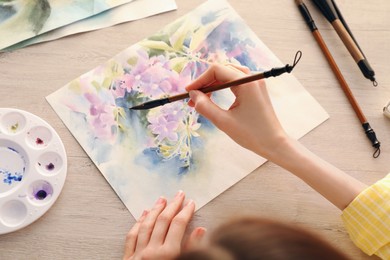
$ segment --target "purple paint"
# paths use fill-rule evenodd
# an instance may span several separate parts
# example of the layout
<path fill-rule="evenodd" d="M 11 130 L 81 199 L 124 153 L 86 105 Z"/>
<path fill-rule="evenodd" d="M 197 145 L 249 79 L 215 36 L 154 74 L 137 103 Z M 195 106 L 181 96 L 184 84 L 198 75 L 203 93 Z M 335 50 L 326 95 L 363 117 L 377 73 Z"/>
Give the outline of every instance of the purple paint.
<path fill-rule="evenodd" d="M 34 197 L 39 200 L 42 200 L 46 198 L 47 196 L 47 192 L 44 190 L 40 190 L 37 192 L 36 193 Z"/>
<path fill-rule="evenodd" d="M 48 163 L 50 164 L 46 165 L 46 169 L 49 170 L 49 171 L 54 170 L 55 167 L 53 163 Z"/>
<path fill-rule="evenodd" d="M 33 198 L 37 200 L 45 200 L 50 196 L 53 194 L 53 189 L 51 185 L 46 181 L 40 180 L 41 181 L 37 181 L 32 184 L 32 189 L 31 193 L 32 197 Z"/>

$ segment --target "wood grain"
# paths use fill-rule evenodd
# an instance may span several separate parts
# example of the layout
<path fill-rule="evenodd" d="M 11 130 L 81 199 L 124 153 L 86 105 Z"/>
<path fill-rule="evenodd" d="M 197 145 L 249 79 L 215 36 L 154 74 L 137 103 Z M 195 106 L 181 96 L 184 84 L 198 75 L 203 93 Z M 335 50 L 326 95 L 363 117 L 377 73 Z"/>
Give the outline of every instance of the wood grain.
<path fill-rule="evenodd" d="M 204 1 L 198 0 L 177 0 L 178 10 L 149 18 L 92 32 L 79 34 L 58 40 L 29 47 L 9 53 L 0 54 L 0 106 L 26 110 L 43 118 L 55 128 L 64 142 L 68 157 L 68 176 L 63 190 L 58 200 L 46 214 L 33 224 L 16 232 L 0 236 L 0 259 L 121 259 L 125 235 L 135 220 L 68 130 L 47 103 L 45 97 L 80 75 L 96 67 L 132 44 L 156 32 L 164 25 L 187 13 Z M 229 0 L 231 4 L 253 30 L 283 62 L 289 63 L 297 50 L 303 51 L 303 57 L 293 73 L 307 89 L 330 114 L 330 119 L 302 138 L 301 142 L 313 151 L 349 174 L 368 184 L 372 184 L 390 172 L 390 120 L 382 115 L 382 108 L 390 99 L 390 15 L 390 6 L 387 0 L 368 1 L 360 0 L 351 1 L 337 0 L 338 6 L 377 75 L 378 87 L 374 88 L 369 80 L 365 79 L 335 31 L 310 2 L 306 1 L 318 28 L 361 107 L 382 144 L 382 155 L 376 159 L 372 158 L 373 150 L 362 129 L 359 121 L 339 86 L 338 82 L 293 1 L 241 0 Z M 272 163 L 266 163 L 198 211 L 190 227 L 204 226 L 211 231 L 220 223 L 239 213 L 275 218 L 299 224 L 315 230 L 354 259 L 375 259 L 364 254 L 351 243 L 340 218 L 340 211 L 295 177 Z"/>

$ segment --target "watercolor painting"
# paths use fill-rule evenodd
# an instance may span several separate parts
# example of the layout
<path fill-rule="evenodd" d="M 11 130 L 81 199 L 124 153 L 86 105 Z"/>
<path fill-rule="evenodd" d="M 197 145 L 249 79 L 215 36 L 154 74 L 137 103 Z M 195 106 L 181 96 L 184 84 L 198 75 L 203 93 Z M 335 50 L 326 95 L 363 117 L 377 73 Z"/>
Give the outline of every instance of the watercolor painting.
<path fill-rule="evenodd" d="M 133 0 L 74 0 L 70 1 L 64 0 L 0 0 L 0 50 L 17 43 L 30 38 L 52 30 L 95 15 L 120 5 L 131 2 Z"/>
<path fill-rule="evenodd" d="M 160 31 L 123 51 L 104 64 L 81 76 L 47 97 L 48 101 L 116 192 L 126 206 L 135 217 L 139 217 L 144 208 L 152 205 L 155 199 L 162 195 L 170 197 L 179 189 L 184 190 L 190 198 L 194 199 L 198 209 L 204 205 L 264 163 L 264 159 L 239 146 L 199 114 L 184 101 L 179 101 L 149 110 L 141 111 L 133 111 L 128 108 L 143 102 L 185 92 L 185 86 L 202 74 L 212 63 L 232 63 L 247 66 L 253 71 L 264 71 L 273 67 L 284 66 L 250 29 L 226 1 L 214 0 L 205 3 L 190 13 L 165 27 Z M 299 138 L 327 119 L 328 115 L 292 75 L 267 81 L 274 105 L 282 123 L 291 136 Z M 229 89 L 213 93 L 214 102 L 227 109 L 234 99 Z"/>
<path fill-rule="evenodd" d="M 135 1 L 132 1 L 92 16 L 62 27 L 43 33 L 31 38 L 22 41 L 1 50 L 0 51 L 11 51 L 31 45 L 61 38 L 70 35 L 104 28 L 118 24 L 137 20 L 154 15 L 165 12 L 176 10 L 177 6 L 174 0 L 165 0 L 156 2 L 155 0 L 139 0 Z M 0 22 L 1 20 L 1 8 L 0 10 Z"/>

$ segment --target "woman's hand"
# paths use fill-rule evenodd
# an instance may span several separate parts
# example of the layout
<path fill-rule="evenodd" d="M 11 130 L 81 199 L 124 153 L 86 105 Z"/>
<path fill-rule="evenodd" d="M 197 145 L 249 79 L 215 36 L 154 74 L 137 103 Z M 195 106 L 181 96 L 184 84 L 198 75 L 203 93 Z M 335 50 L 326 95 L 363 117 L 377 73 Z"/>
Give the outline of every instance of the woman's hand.
<path fill-rule="evenodd" d="M 195 106 L 196 110 L 207 118 L 239 144 L 272 161 L 300 178 L 340 209 L 343 209 L 367 186 L 339 169 L 320 158 L 308 150 L 299 142 L 288 137 L 277 119 L 267 92 L 264 81 L 257 81 L 230 88 L 237 98 L 229 110 L 225 111 L 213 103 L 208 96 L 199 91 L 192 91 L 208 85 L 212 82 L 226 82 L 242 77 L 249 73 L 247 68 L 228 65 L 213 65 L 187 88 L 191 98 L 189 105 Z"/>
<path fill-rule="evenodd" d="M 181 251 L 182 243 L 186 228 L 194 213 L 195 207 L 194 203 L 191 199 L 183 206 L 185 196 L 183 192 L 179 191 L 171 203 L 167 203 L 166 199 L 162 197 L 158 199 L 153 208 L 149 211 L 145 211 L 138 221 L 130 230 L 126 238 L 125 251 L 123 259 L 172 259 L 179 255 Z M 190 236 L 187 246 L 194 246 L 203 236 L 205 232 L 205 228 L 196 228 Z"/>
<path fill-rule="evenodd" d="M 194 106 L 197 111 L 209 120 L 220 129 L 230 136 L 235 141 L 242 146 L 257 153 L 266 158 L 272 160 L 278 153 L 278 149 L 286 142 L 287 136 L 284 130 L 278 120 L 273 109 L 264 81 L 261 80 L 230 88 L 236 98 L 235 101 L 227 111 L 222 109 L 212 102 L 208 95 L 196 90 L 209 85 L 214 84 L 222 83 L 244 77 L 250 73 L 248 68 L 231 65 L 221 65 L 217 64 L 211 66 L 207 71 L 187 87 L 191 98 L 189 105 Z"/>

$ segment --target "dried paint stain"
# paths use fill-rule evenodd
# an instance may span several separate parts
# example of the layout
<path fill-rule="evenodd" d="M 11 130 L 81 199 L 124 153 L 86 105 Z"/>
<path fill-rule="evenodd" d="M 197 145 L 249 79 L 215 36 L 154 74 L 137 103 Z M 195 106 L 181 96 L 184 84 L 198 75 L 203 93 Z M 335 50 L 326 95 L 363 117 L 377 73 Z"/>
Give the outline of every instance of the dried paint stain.
<path fill-rule="evenodd" d="M 16 122 L 13 126 L 12 124 L 10 128 L 11 130 L 11 131 L 15 133 L 17 130 L 19 126 L 18 122 L 17 124 Z"/>
<path fill-rule="evenodd" d="M 23 174 L 19 173 L 12 173 L 6 170 L 0 169 L 0 174 L 3 174 L 3 183 L 9 184 L 10 185 L 14 182 L 20 182 L 22 180 L 23 176 Z"/>
<path fill-rule="evenodd" d="M 47 192 L 44 190 L 40 190 L 35 194 L 35 198 L 39 200 L 42 200 L 46 198 L 47 196 Z"/>
<path fill-rule="evenodd" d="M 44 141 L 40 138 L 36 138 L 36 144 L 40 145 L 44 144 Z"/>
<path fill-rule="evenodd" d="M 34 199 L 38 200 L 42 200 L 46 199 L 52 195 L 53 193 L 53 189 L 51 185 L 48 182 L 44 181 L 39 181 L 35 183 L 34 183 L 32 188 L 33 190 L 32 194 Z"/>
<path fill-rule="evenodd" d="M 48 163 L 50 164 L 46 165 L 46 169 L 52 171 L 50 170 L 54 170 L 55 167 L 53 163 Z"/>
<path fill-rule="evenodd" d="M 1 169 L 0 167 L 0 176 L 2 173 L 3 177 L 3 183 L 10 185 L 14 183 L 12 182 L 19 182 L 23 179 L 23 175 L 25 171 L 25 165 L 22 170 L 24 171 L 22 172 L 12 172 L 6 169 Z M 7 149 L 8 149 L 18 154 L 20 153 L 15 149 L 11 147 L 7 147 Z M 23 156 L 22 159 L 24 160 Z"/>

